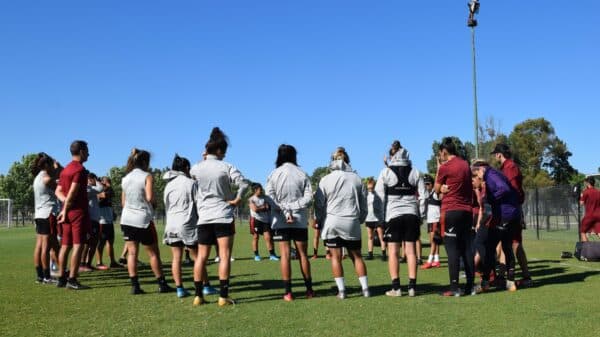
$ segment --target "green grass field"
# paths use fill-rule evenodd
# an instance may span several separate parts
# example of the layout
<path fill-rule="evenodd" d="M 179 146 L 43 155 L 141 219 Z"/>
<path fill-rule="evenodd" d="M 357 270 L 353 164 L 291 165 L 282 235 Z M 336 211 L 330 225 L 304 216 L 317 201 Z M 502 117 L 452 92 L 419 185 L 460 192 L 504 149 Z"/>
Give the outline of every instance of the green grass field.
<path fill-rule="evenodd" d="M 0 268 L 2 276 L 0 291 L 0 336 L 310 336 L 571 336 L 594 335 L 600 331 L 600 263 L 585 263 L 572 259 L 560 260 L 560 252 L 573 250 L 576 234 L 572 232 L 543 232 L 543 240 L 535 241 L 535 231 L 526 231 L 526 246 L 535 283 L 534 287 L 513 292 L 494 292 L 458 298 L 445 298 L 437 295 L 448 283 L 447 269 L 443 259 L 442 268 L 418 272 L 418 297 L 387 298 L 384 293 L 389 287 L 387 264 L 377 260 L 367 261 L 372 298 L 364 298 L 359 295 L 359 285 L 349 261 L 344 262 L 349 298 L 343 301 L 335 299 L 329 261 L 323 258 L 311 262 L 317 298 L 309 300 L 303 299 L 304 288 L 298 264 L 294 262 L 293 275 L 297 299 L 289 304 L 281 300 L 282 293 L 278 262 L 253 262 L 247 225 L 239 225 L 234 250 L 235 260 L 232 265 L 231 296 L 239 302 L 236 306 L 220 308 L 216 305 L 216 296 L 209 296 L 210 305 L 192 308 L 192 298 L 178 299 L 175 294 L 157 294 L 153 276 L 147 267 L 140 271 L 142 286 L 149 294 L 138 296 L 129 295 L 129 280 L 124 269 L 83 273 L 79 281 L 93 288 L 82 291 L 72 291 L 34 283 L 35 273 L 32 263 L 34 227 L 0 229 Z M 170 278 L 168 247 L 161 246 L 166 275 Z M 192 288 L 191 269 L 187 266 L 184 270 L 186 287 Z M 209 275 L 216 286 L 216 265 L 210 264 Z M 406 265 L 401 265 L 401 284 L 407 285 Z M 117 255 L 124 244 L 117 233 Z M 267 251 L 260 242 L 261 253 L 264 257 Z"/>

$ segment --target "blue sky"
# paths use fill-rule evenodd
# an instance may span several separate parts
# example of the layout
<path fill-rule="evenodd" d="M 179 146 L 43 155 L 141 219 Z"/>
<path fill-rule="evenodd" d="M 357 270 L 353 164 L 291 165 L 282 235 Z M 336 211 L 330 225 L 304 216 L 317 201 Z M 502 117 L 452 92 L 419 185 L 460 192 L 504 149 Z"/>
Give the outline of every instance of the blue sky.
<path fill-rule="evenodd" d="M 98 174 L 105 174 L 111 166 L 123 165 L 133 145 L 151 151 L 155 167 L 169 166 L 175 151 L 195 162 L 199 159 L 212 126 L 220 126 L 230 137 L 231 145 L 227 158 L 250 179 L 262 182 L 273 168 L 278 144 L 294 144 L 299 152 L 299 163 L 308 172 L 326 164 L 335 146 L 346 146 L 355 169 L 363 176 L 377 175 L 382 166 L 382 158 L 395 138 L 410 151 L 414 166 L 425 171 L 433 140 L 452 134 L 466 140 L 473 139 L 470 31 L 466 26 L 467 0 L 437 1 L 259 1 L 4 1 L 0 6 L 0 148 L 0 173 L 6 173 L 11 164 L 25 154 L 44 150 L 66 164 L 70 141 L 81 138 L 89 141 L 91 156 L 86 166 Z M 493 115 L 505 133 L 527 118 L 547 117 L 571 150 L 573 166 L 585 173 L 596 172 L 599 166 L 597 133 L 600 122 L 600 24 L 600 3 L 596 1 L 521 1 L 482 1 L 477 38 L 477 49 L 480 120 Z"/>

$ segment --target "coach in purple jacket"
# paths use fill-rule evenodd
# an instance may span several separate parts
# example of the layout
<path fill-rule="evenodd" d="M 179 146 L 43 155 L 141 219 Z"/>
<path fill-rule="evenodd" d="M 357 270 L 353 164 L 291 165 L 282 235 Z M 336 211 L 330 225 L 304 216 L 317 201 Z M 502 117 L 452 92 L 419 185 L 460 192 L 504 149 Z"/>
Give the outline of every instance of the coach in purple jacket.
<path fill-rule="evenodd" d="M 519 229 L 521 216 L 519 200 L 517 192 L 512 188 L 507 178 L 499 171 L 491 167 L 485 161 L 479 161 L 472 165 L 473 188 L 479 188 L 483 185 L 485 192 L 485 197 L 486 201 L 491 207 L 492 215 L 484 225 L 488 227 L 488 239 L 486 245 L 486 252 L 481 289 L 486 291 L 489 287 L 489 276 L 492 269 L 495 265 L 495 248 L 500 241 L 506 258 L 507 276 L 508 280 L 505 285 L 502 281 L 503 275 L 501 275 L 497 283 L 500 287 L 505 286 L 507 290 L 512 291 L 517 290 L 514 280 L 515 258 L 512 249 L 512 238 L 513 232 Z"/>

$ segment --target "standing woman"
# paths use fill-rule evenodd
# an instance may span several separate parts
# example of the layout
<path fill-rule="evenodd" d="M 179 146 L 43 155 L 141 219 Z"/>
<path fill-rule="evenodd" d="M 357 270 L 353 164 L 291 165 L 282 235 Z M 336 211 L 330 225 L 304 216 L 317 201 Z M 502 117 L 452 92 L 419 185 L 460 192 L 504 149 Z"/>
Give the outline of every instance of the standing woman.
<path fill-rule="evenodd" d="M 153 177 L 149 172 L 150 152 L 134 148 L 128 159 L 126 170 L 127 175 L 122 180 L 122 204 L 121 227 L 127 250 L 127 266 L 132 285 L 131 294 L 143 294 L 144 292 L 140 287 L 137 272 L 137 267 L 139 243 L 143 244 L 149 257 L 151 268 L 157 279 L 159 293 L 165 293 L 173 290 L 167 283 L 164 277 L 159 253 L 155 226 L 152 220 L 155 202 L 153 190 Z"/>
<path fill-rule="evenodd" d="M 116 262 L 114 252 L 114 234 L 112 198 L 113 198 L 114 192 L 111 186 L 111 179 L 106 176 L 101 178 L 101 182 L 104 187 L 104 191 L 98 195 L 100 210 L 100 217 L 99 221 L 101 229 L 100 238 L 97 251 L 97 261 L 99 265 L 95 266 L 99 269 L 108 269 L 103 263 L 103 255 L 104 247 L 107 247 L 110 263 L 109 268 L 117 268 L 121 266 Z"/>
<path fill-rule="evenodd" d="M 400 142 L 396 140 L 392 145 L 389 152 L 390 158 L 389 164 L 381 171 L 375 187 L 375 192 L 384 203 L 385 216 L 381 216 L 386 222 L 385 239 L 389 253 L 388 268 L 391 280 L 392 289 L 386 292 L 387 296 L 397 297 L 401 295 L 399 276 L 399 257 L 403 242 L 407 262 L 409 283 L 408 288 L 408 295 L 412 297 L 416 295 L 417 258 L 416 243 L 419 239 L 421 220 L 420 216 L 424 211 L 424 200 L 426 193 L 422 179 L 418 170 L 414 169 L 409 159 L 408 151 L 401 146 Z"/>
<path fill-rule="evenodd" d="M 216 126 L 212 131 L 209 139 L 205 146 L 206 155 L 204 160 L 194 165 L 189 173 L 197 182 L 196 206 L 198 215 L 198 256 L 195 261 L 194 270 L 195 297 L 193 303 L 194 307 L 205 303 L 202 290 L 202 280 L 212 245 L 218 244 L 219 268 L 218 268 L 220 287 L 218 305 L 223 306 L 235 304 L 234 300 L 229 297 L 230 261 L 235 232 L 234 215 L 234 210 L 241 202 L 241 198 L 248 186 L 247 182 L 239 170 L 232 165 L 223 161 L 228 147 L 228 140 L 226 135 Z M 238 187 L 237 195 L 232 192 L 232 184 Z"/>
<path fill-rule="evenodd" d="M 32 164 L 32 173 L 35 178 L 33 183 L 35 210 L 36 238 L 36 244 L 34 250 L 34 263 L 36 270 L 38 283 L 54 283 L 50 274 L 50 265 L 49 252 L 52 244 L 56 245 L 57 223 L 56 218 L 52 211 L 55 207 L 57 202 L 54 191 L 56 186 L 56 172 L 59 166 L 52 158 L 42 151 L 37 155 Z"/>
<path fill-rule="evenodd" d="M 318 222 L 323 224 L 322 237 L 332 256 L 331 261 L 332 271 L 338 290 L 337 298 L 345 299 L 346 295 L 342 262 L 342 247 L 347 249 L 355 268 L 362 289 L 363 297 L 370 297 L 367 279 L 367 270 L 361 254 L 361 224 L 366 218 L 368 212 L 365 188 L 359 176 L 354 172 L 349 164 L 350 160 L 348 155 L 343 147 L 338 147 L 332 156 L 332 161 L 329 166 L 331 172 L 321 179 L 315 198 L 315 210 Z"/>
<path fill-rule="evenodd" d="M 294 241 L 300 264 L 306 288 L 306 297 L 311 299 L 314 295 L 312 287 L 312 282 L 310 262 L 307 255 L 308 227 L 308 211 L 312 198 L 312 190 L 310 181 L 307 174 L 297 166 L 297 150 L 291 145 L 283 144 L 278 147 L 278 154 L 276 162 L 276 168 L 268 177 L 266 189 L 266 195 L 271 198 L 273 240 L 279 242 L 280 252 L 280 267 L 285 290 L 284 301 L 293 301 L 292 289 L 290 257 L 291 246 L 290 242 Z"/>
<path fill-rule="evenodd" d="M 472 294 L 474 275 L 473 265 L 474 259 L 472 252 L 471 228 L 473 223 L 472 210 L 472 201 L 473 189 L 471 171 L 468 163 L 458 155 L 456 147 L 451 137 L 443 138 L 439 148 L 438 166 L 434 188 L 435 192 L 442 195 L 441 215 L 442 233 L 448 258 L 448 266 L 450 281 L 450 289 L 442 293 L 443 296 L 460 296 L 459 279 L 460 259 L 463 258 L 466 276 L 466 285 L 463 293 Z"/>
<path fill-rule="evenodd" d="M 378 237 L 382 252 L 381 261 L 387 261 L 386 249 L 386 245 L 383 238 L 383 225 L 382 227 L 383 219 L 378 218 L 382 212 L 381 208 L 382 206 L 382 200 L 374 193 L 375 181 L 371 176 L 367 180 L 367 202 L 368 212 L 367 217 L 365 220 L 365 224 L 367 228 L 368 240 L 367 249 L 368 247 L 368 253 L 367 260 L 373 260 L 374 235 Z"/>

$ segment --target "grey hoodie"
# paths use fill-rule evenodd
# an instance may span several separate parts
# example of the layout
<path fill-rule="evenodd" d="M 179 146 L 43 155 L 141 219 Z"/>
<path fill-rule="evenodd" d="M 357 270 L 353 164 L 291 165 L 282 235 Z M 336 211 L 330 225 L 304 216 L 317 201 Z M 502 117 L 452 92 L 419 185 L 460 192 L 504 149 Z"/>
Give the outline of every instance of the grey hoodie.
<path fill-rule="evenodd" d="M 163 241 L 166 244 L 171 244 L 177 242 L 182 242 L 187 245 L 195 245 L 197 242 L 197 217 L 195 205 L 196 195 L 196 184 L 194 180 L 186 176 L 183 172 L 177 171 L 168 171 L 163 174 L 163 179 L 167 180 L 168 182 L 164 190 L 164 201 L 166 217 L 165 223 L 166 223 Z"/>
<path fill-rule="evenodd" d="M 308 211 L 312 198 L 312 190 L 310 181 L 307 174 L 297 166 L 291 163 L 284 163 L 273 171 L 268 178 L 265 193 L 270 198 L 266 199 L 271 203 L 271 226 L 274 229 L 289 228 L 307 228 L 308 224 Z M 292 214 L 294 222 L 290 224 L 286 223 L 286 213 Z"/>
<path fill-rule="evenodd" d="M 329 167 L 333 171 L 322 178 L 315 196 L 315 210 L 318 222 L 323 225 L 321 235 L 324 240 L 338 237 L 345 240 L 357 241 L 361 239 L 361 231 L 360 224 L 363 223 L 368 213 L 366 194 L 366 190 L 360 178 L 352 169 L 349 165 L 340 160 L 333 160 Z"/>
<path fill-rule="evenodd" d="M 426 190 L 422 179 L 418 170 L 413 167 L 408 178 L 409 183 L 417 188 L 418 197 L 413 195 L 401 196 L 391 195 L 389 196 L 385 194 L 386 186 L 391 187 L 396 185 L 398 180 L 394 172 L 390 169 L 386 167 L 381 171 L 376 183 L 375 192 L 379 198 L 383 201 L 384 206 L 382 209 L 383 213 L 377 217 L 388 222 L 392 219 L 405 214 L 413 214 L 419 216 L 424 213 Z M 407 166 L 411 164 L 408 152 L 402 147 L 390 160 L 389 166 Z"/>

